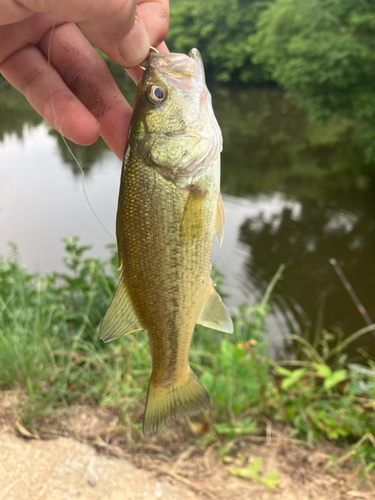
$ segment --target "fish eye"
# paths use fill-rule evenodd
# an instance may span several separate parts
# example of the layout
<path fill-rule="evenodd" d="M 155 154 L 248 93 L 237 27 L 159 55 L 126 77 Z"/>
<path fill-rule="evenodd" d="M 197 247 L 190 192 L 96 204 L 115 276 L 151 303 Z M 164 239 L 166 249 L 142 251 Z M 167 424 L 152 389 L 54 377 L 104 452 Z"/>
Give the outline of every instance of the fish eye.
<path fill-rule="evenodd" d="M 158 104 L 162 102 L 163 102 L 166 96 L 166 92 L 161 86 L 157 85 L 153 85 L 148 88 L 148 97 L 151 103 L 154 104 Z"/>

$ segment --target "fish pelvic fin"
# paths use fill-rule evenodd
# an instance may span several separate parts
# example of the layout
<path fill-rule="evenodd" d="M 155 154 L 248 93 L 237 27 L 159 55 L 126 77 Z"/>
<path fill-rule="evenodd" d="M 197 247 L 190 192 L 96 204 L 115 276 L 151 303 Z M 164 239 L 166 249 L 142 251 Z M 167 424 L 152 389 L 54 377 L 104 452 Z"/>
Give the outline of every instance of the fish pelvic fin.
<path fill-rule="evenodd" d="M 107 342 L 141 329 L 142 327 L 135 312 L 125 283 L 122 277 L 121 278 L 109 307 L 103 319 L 100 330 L 99 337 L 102 341 Z"/>
<path fill-rule="evenodd" d="M 233 333 L 233 323 L 228 311 L 225 306 L 220 296 L 216 291 L 211 280 L 211 283 L 208 290 L 204 307 L 198 319 L 197 323 L 203 326 L 216 330 L 228 333 Z"/>
<path fill-rule="evenodd" d="M 201 414 L 211 406 L 210 398 L 207 392 L 191 369 L 189 367 L 189 373 L 188 377 L 185 381 L 176 383 L 168 387 L 154 385 L 152 375 L 149 383 L 146 406 L 143 421 L 143 433 L 145 437 L 149 436 L 155 433 L 166 424 L 170 420 L 179 417 L 190 417 Z"/>

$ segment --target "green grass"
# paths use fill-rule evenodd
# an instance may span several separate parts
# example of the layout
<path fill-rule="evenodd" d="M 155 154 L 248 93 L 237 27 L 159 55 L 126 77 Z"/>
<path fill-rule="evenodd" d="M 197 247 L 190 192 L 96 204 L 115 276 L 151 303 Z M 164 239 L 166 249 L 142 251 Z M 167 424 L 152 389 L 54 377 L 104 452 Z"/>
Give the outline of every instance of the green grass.
<path fill-rule="evenodd" d="M 66 238 L 66 273 L 53 273 L 45 277 L 29 273 L 19 264 L 15 248 L 10 258 L 0 260 L 0 390 L 21 388 L 27 395 L 22 414 L 23 424 L 30 424 L 37 417 L 74 403 L 116 404 L 126 418 L 133 419 L 134 428 L 138 429 L 146 393 L 151 364 L 147 334 L 139 332 L 104 345 L 98 338 L 99 326 L 116 286 L 116 259 L 114 249 L 112 259 L 105 261 L 85 257 L 86 247 L 79 246 L 77 238 Z M 295 359 L 278 363 L 268 357 L 266 347 L 268 302 L 273 286 L 283 272 L 280 268 L 260 304 L 240 306 L 233 318 L 234 332 L 232 336 L 197 326 L 190 353 L 191 365 L 210 394 L 212 401 L 211 417 L 217 434 L 226 442 L 222 454 L 238 436 L 260 431 L 263 417 L 289 425 L 293 436 L 315 442 L 324 437 L 344 446 L 354 444 L 375 429 L 375 362 L 367 356 L 361 365 L 349 363 L 344 350 L 350 342 L 369 331 L 365 328 L 345 340 L 319 328 L 312 346 L 304 337 L 291 334 L 289 338 L 295 343 L 298 355 Z M 352 449 L 370 464 L 375 462 L 375 452 L 370 439 L 362 439 L 361 445 Z M 220 289 L 223 279 L 218 271 L 214 269 L 214 279 Z"/>

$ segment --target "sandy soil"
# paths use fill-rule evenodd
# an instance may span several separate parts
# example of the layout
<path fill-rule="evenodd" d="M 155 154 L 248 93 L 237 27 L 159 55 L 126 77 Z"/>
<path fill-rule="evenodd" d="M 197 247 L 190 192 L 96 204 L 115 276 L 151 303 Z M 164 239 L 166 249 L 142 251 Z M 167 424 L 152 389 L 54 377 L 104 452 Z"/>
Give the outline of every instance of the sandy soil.
<path fill-rule="evenodd" d="M 359 483 L 359 469 L 343 451 L 327 443 L 314 448 L 303 442 L 289 439 L 271 426 L 266 436 L 250 436 L 237 441 L 222 463 L 218 458 L 219 441 L 207 447 L 200 447 L 195 436 L 181 423 L 162 436 L 157 436 L 146 442 L 135 441 L 130 445 L 128 432 L 119 423 L 119 417 L 114 408 L 101 409 L 88 406 L 75 406 L 38 421 L 33 429 L 24 429 L 16 415 L 20 397 L 13 392 L 0 393 L 0 500 L 24 500 L 31 499 L 60 500 L 79 498 L 83 500 L 147 499 L 162 498 L 169 500 L 190 499 L 245 500 L 350 500 L 375 499 L 375 487 L 369 476 Z M 238 478 L 229 474 L 228 467 L 241 468 L 253 463 L 256 458 L 262 458 L 261 475 L 277 471 L 279 482 L 273 491 L 258 482 Z M 333 466 L 332 456 L 337 457 L 337 464 Z"/>
<path fill-rule="evenodd" d="M 61 500 L 78 498 L 82 500 L 120 500 L 124 499 L 139 500 L 148 500 L 160 498 L 167 500 L 182 498 L 194 500 L 198 497 L 188 488 L 178 483 L 173 484 L 166 477 L 156 478 L 154 474 L 137 468 L 125 459 L 113 458 L 98 454 L 93 447 L 69 438 L 59 438 L 53 441 L 33 440 L 26 441 L 11 434 L 1 434 L 0 439 L 0 500 Z"/>

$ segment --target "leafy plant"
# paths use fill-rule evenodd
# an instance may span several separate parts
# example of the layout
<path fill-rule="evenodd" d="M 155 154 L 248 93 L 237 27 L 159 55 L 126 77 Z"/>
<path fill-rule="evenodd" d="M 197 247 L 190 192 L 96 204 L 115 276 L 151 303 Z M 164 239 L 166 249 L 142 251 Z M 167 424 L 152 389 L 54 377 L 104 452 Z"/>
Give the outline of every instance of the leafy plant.
<path fill-rule="evenodd" d="M 347 370 L 343 369 L 344 370 L 338 370 L 333 372 L 329 366 L 316 364 L 315 369 L 320 376 L 324 378 L 324 389 L 328 390 L 332 388 L 344 380 L 347 376 Z"/>
<path fill-rule="evenodd" d="M 312 0 L 308 2 L 301 0 L 277 0 L 260 14 L 256 27 L 256 32 L 250 39 L 254 62 L 265 65 L 274 79 L 285 88 L 294 92 L 298 97 L 301 103 L 308 111 L 311 118 L 317 120 L 324 120 L 336 114 L 346 118 L 361 118 L 363 126 L 357 137 L 357 142 L 365 149 L 368 162 L 375 162 L 374 138 L 375 134 L 375 100 L 372 83 L 375 75 L 374 55 L 375 13 L 375 6 L 373 2 L 352 0 Z"/>
<path fill-rule="evenodd" d="M 193 47 L 197 47 L 201 52 L 205 64 L 207 76 L 222 82 L 226 82 L 237 79 L 243 82 L 259 82 L 270 79 L 268 75 L 263 69 L 261 65 L 254 64 L 251 59 L 251 53 L 248 42 L 249 35 L 255 32 L 255 24 L 260 12 L 267 7 L 269 0 L 207 0 L 203 2 L 198 0 L 170 0 L 170 27 L 167 42 L 172 51 L 188 53 Z"/>
<path fill-rule="evenodd" d="M 244 419 L 233 424 L 228 422 L 220 423 L 214 425 L 214 429 L 217 434 L 225 436 L 229 438 L 233 438 L 239 436 L 244 436 L 252 434 L 257 431 L 257 427 L 255 423 L 251 421 L 250 416 Z"/>
<path fill-rule="evenodd" d="M 233 468 L 227 467 L 228 472 L 233 475 L 239 477 L 250 480 L 255 483 L 261 483 L 268 488 L 274 489 L 278 486 L 279 482 L 279 476 L 278 472 L 272 472 L 261 475 L 261 471 L 263 466 L 263 462 L 261 458 L 255 458 L 252 463 L 245 467 L 237 468 Z"/>
<path fill-rule="evenodd" d="M 322 355 L 302 337 L 289 336 L 304 345 L 304 350 L 299 354 L 303 358 L 296 364 L 301 363 L 303 367 L 293 370 L 274 364 L 275 371 L 281 378 L 278 403 L 279 407 L 275 407 L 278 421 L 292 421 L 295 434 L 306 438 L 311 441 L 315 441 L 322 435 L 335 440 L 345 437 L 359 438 L 375 425 L 375 411 L 366 412 L 363 403 L 363 397 L 372 392 L 365 392 L 371 385 L 375 372 L 366 368 L 360 369 L 361 377 L 361 383 L 358 379 L 358 373 L 350 367 L 343 352 L 351 338 L 339 341 L 330 348 L 328 341 L 332 342 L 334 336 L 323 330 L 316 341 L 316 348 L 321 347 Z M 352 340 L 370 330 L 366 327 L 351 336 Z M 373 403 L 371 397 L 366 402 L 372 409 Z M 331 366 L 327 365 L 328 360 L 332 362 Z"/>
<path fill-rule="evenodd" d="M 77 238 L 67 238 L 65 242 L 66 254 L 65 260 L 66 272 L 43 276 L 28 273 L 18 262 L 15 247 L 10 258 L 0 260 L 0 390 L 22 388 L 26 396 L 22 409 L 23 425 L 32 423 L 40 415 L 75 402 L 95 402 L 102 405 L 111 403 L 118 407 L 123 422 L 130 422 L 131 430 L 139 437 L 138 420 L 141 414 L 151 369 L 148 340 L 145 332 L 123 337 L 107 345 L 98 340 L 100 322 L 115 290 L 117 261 L 115 252 L 107 262 L 85 257 L 89 247 L 80 246 Z M 191 349 L 191 364 L 212 397 L 213 438 L 221 441 L 219 455 L 224 461 L 232 453 L 239 439 L 262 431 L 263 417 L 288 424 L 295 436 L 313 441 L 323 437 L 342 443 L 357 443 L 350 453 L 371 463 L 375 461 L 373 430 L 375 426 L 375 363 L 367 357 L 363 365 L 348 362 L 345 351 L 349 343 L 370 331 L 371 327 L 364 328 L 345 339 L 321 330 L 312 345 L 303 337 L 292 335 L 287 337 L 302 347 L 298 359 L 277 363 L 268 357 L 265 339 L 269 297 L 282 272 L 281 267 L 269 286 L 261 303 L 241 306 L 233 317 L 234 333 L 230 336 L 197 326 Z M 241 466 L 235 473 L 265 483 L 270 487 L 276 484 L 276 476 L 261 475 L 258 462 Z M 215 270 L 214 280 L 220 285 L 223 277 Z"/>

